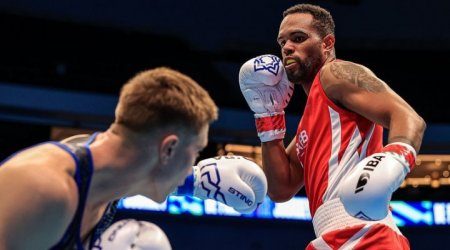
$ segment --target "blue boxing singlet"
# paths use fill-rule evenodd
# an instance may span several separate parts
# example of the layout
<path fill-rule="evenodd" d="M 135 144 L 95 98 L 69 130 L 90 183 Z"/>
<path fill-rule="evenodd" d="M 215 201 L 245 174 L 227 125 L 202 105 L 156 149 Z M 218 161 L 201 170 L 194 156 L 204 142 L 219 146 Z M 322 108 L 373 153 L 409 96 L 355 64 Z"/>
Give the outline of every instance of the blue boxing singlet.
<path fill-rule="evenodd" d="M 74 218 L 66 230 L 64 235 L 60 241 L 50 249 L 53 250 L 84 250 L 83 243 L 81 237 L 81 225 L 88 192 L 93 172 L 93 163 L 89 144 L 93 142 L 97 134 L 90 135 L 79 135 L 68 138 L 60 142 L 49 142 L 58 146 L 69 153 L 75 161 L 76 165 L 76 169 L 74 177 L 78 188 L 79 199 L 77 209 Z M 112 222 L 116 210 L 117 200 L 108 205 L 103 216 L 98 224 L 93 230 L 90 236 L 89 246 L 92 246 L 95 241 L 100 237 L 102 233 Z"/>
<path fill-rule="evenodd" d="M 86 201 L 93 172 L 93 162 L 89 145 L 93 142 L 97 135 L 97 132 L 92 135 L 78 135 L 70 137 L 60 142 L 53 141 L 41 143 L 35 146 L 41 145 L 46 143 L 50 143 L 59 147 L 69 153 L 76 163 L 76 168 L 74 177 L 78 190 L 78 195 L 79 199 L 76 212 L 73 219 L 59 242 L 49 249 L 54 250 L 84 250 L 83 243 L 81 237 L 81 227 L 84 209 L 85 209 Z M 118 200 L 109 203 L 102 217 L 95 227 L 91 231 L 88 244 L 89 248 L 93 246 L 95 242 L 112 222 L 117 208 Z M 24 150 L 21 150 L 1 161 L 0 166 L 19 153 Z"/>

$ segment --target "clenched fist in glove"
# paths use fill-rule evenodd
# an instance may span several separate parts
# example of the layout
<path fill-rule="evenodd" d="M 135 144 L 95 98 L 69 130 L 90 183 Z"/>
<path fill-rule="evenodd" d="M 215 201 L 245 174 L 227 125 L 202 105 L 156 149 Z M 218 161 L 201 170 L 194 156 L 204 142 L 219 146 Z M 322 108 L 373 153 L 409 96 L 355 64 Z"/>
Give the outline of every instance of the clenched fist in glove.
<path fill-rule="evenodd" d="M 186 179 L 184 185 L 179 187 L 174 195 L 182 195 L 193 196 L 202 199 L 212 199 L 229 206 L 241 213 L 249 213 L 254 211 L 258 205 L 262 203 L 267 193 L 267 180 L 265 175 L 260 167 L 256 163 L 241 156 L 222 156 L 220 157 L 210 158 L 202 160 L 197 165 L 193 167 L 193 174 Z"/>
<path fill-rule="evenodd" d="M 139 221 L 132 219 L 124 219 L 116 222 L 109 227 L 94 244 L 91 250 L 173 250 L 167 236 L 160 227 L 152 223 L 144 221 Z"/>
<path fill-rule="evenodd" d="M 415 165 L 416 152 L 414 148 L 408 144 L 399 142 L 386 145 L 381 152 L 369 156 L 358 163 L 353 171 L 343 182 L 340 188 L 339 195 L 346 211 L 351 215 L 358 218 L 368 220 L 381 220 L 387 216 L 392 193 L 399 187 L 410 170 Z"/>
<path fill-rule="evenodd" d="M 277 139 L 283 139 L 286 132 L 284 110 L 289 102 L 294 90 L 293 84 L 288 79 L 284 67 L 280 59 L 274 55 L 262 55 L 251 59 L 244 63 L 241 68 L 239 74 L 239 82 L 242 93 L 249 106 L 255 114 L 256 124 L 258 135 L 263 143 Z"/>

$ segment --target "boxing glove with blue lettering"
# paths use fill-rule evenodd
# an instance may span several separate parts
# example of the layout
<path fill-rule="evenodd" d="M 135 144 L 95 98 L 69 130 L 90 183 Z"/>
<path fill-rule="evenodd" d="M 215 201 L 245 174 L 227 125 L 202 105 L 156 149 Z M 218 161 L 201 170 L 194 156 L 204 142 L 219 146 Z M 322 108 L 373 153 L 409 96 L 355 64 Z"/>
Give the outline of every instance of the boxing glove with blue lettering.
<path fill-rule="evenodd" d="M 278 139 L 283 139 L 286 133 L 285 116 L 284 109 L 288 104 L 293 93 L 294 85 L 288 79 L 283 64 L 278 56 L 266 54 L 250 59 L 241 66 L 239 74 L 239 82 L 241 91 L 250 108 L 254 113 L 258 135 L 262 142 L 272 141 Z"/>
<path fill-rule="evenodd" d="M 222 203 L 233 208 L 238 212 L 243 213 L 250 213 L 254 211 L 258 205 L 262 203 L 267 193 L 267 180 L 265 175 L 261 168 L 254 162 L 242 156 L 219 156 L 221 157 L 210 158 L 200 161 L 197 165 L 193 167 L 193 174 L 186 179 L 184 184 L 178 188 L 174 195 L 184 195 L 196 197 L 202 199 L 212 199 Z"/>
<path fill-rule="evenodd" d="M 161 228 L 155 224 L 145 221 L 140 221 L 132 219 L 125 219 L 116 222 L 109 227 L 94 244 L 90 249 L 93 250 L 125 250 L 129 249 L 138 250 L 171 250 L 172 248 L 167 236 Z"/>

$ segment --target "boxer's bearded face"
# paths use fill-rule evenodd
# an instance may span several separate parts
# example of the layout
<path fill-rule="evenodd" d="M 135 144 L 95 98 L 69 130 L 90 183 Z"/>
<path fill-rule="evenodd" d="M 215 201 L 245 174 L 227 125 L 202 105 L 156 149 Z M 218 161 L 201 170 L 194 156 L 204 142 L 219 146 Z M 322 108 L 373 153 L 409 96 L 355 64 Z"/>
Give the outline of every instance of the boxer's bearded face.
<path fill-rule="evenodd" d="M 303 13 L 289 14 L 284 18 L 281 24 L 277 41 L 281 47 L 281 51 L 283 59 L 283 63 L 285 67 L 288 78 L 290 81 L 297 84 L 302 83 L 308 83 L 312 82 L 315 76 L 322 66 L 326 59 L 322 50 L 322 39 L 312 25 L 313 17 L 309 14 Z"/>
<path fill-rule="evenodd" d="M 315 76 L 320 69 L 322 65 L 322 59 L 321 54 L 316 52 L 317 53 L 312 53 L 307 55 L 303 58 L 294 56 L 290 59 L 291 63 L 287 66 L 292 66 L 292 58 L 297 65 L 296 67 L 286 68 L 286 72 L 289 80 L 294 83 L 304 83 L 302 82 L 308 83 L 313 81 Z M 284 60 L 287 61 L 289 60 Z"/>

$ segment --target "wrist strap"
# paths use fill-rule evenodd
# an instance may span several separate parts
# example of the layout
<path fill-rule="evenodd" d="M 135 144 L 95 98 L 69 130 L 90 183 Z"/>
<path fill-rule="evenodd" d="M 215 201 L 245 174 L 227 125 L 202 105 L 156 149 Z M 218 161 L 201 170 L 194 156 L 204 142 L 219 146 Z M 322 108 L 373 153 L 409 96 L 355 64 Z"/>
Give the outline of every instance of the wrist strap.
<path fill-rule="evenodd" d="M 186 178 L 184 184 L 178 187 L 176 191 L 171 194 L 177 196 L 184 196 L 184 195 L 193 197 L 194 183 L 194 173 L 193 173 Z"/>
<path fill-rule="evenodd" d="M 285 114 L 283 110 L 282 112 L 255 114 L 255 121 L 258 134 L 262 142 L 272 141 L 276 139 L 283 139 L 286 133 Z"/>
<path fill-rule="evenodd" d="M 414 148 L 410 145 L 405 143 L 399 142 L 395 142 L 387 145 L 383 148 L 381 152 L 388 153 L 393 153 L 400 157 L 400 159 L 407 163 L 410 171 L 414 166 L 416 157 L 417 154 Z"/>

